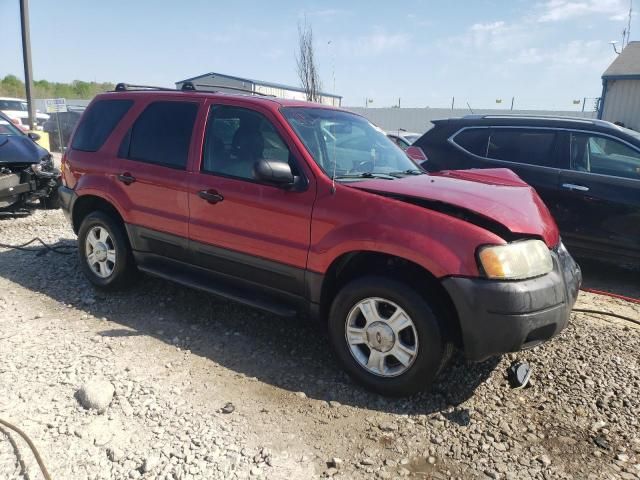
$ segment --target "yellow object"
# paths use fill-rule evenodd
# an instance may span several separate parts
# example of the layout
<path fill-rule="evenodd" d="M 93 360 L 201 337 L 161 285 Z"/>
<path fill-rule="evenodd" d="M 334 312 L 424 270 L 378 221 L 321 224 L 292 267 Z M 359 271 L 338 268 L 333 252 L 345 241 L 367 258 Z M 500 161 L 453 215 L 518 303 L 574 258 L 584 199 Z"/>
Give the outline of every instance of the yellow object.
<path fill-rule="evenodd" d="M 30 133 L 34 133 L 40 136 L 40 139 L 35 142 L 44 148 L 48 151 L 50 151 L 50 147 L 49 134 L 50 133 L 40 130 L 36 131 L 28 132 Z"/>

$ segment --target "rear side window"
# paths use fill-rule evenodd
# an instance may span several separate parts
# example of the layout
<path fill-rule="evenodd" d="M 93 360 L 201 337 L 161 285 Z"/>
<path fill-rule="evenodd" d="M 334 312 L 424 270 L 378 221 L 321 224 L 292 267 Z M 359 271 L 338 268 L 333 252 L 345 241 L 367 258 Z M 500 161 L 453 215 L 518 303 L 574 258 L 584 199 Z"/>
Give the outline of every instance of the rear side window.
<path fill-rule="evenodd" d="M 115 100 L 101 100 L 94 103 L 87 111 L 82 118 L 81 122 L 73 138 L 71 148 L 77 150 L 91 152 L 95 152 L 99 150 L 118 123 L 133 104 L 132 100 L 121 99 Z"/>
<path fill-rule="evenodd" d="M 489 129 L 485 128 L 480 129 L 475 127 L 474 129 L 465 129 L 454 137 L 454 142 L 467 151 L 479 156 L 485 157 L 487 152 L 488 139 L 489 135 Z"/>
<path fill-rule="evenodd" d="M 194 124 L 198 109 L 198 103 L 184 102 L 159 101 L 152 103 L 142 112 L 125 138 L 118 155 L 134 160 L 180 169 L 186 168 L 190 143 Z"/>
<path fill-rule="evenodd" d="M 551 166 L 553 163 L 553 150 L 556 137 L 556 132 L 547 130 L 509 129 L 493 129 L 490 134 L 486 157 L 490 158 L 525 164 L 544 166 Z"/>

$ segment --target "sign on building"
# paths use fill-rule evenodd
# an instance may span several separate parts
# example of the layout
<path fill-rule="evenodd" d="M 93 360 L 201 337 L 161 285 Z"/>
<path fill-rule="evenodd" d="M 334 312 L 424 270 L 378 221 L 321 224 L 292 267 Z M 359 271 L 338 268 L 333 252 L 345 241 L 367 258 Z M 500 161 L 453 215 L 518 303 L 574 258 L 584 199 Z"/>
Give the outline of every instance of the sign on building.
<path fill-rule="evenodd" d="M 67 112 L 66 98 L 58 98 L 56 99 L 45 99 L 45 105 L 46 113 L 52 113 Z"/>

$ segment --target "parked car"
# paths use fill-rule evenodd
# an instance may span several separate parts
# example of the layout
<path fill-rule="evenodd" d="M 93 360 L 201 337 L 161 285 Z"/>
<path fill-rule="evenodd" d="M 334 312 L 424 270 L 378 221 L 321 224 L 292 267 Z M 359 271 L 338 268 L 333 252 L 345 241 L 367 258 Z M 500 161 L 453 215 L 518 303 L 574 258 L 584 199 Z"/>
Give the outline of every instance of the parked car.
<path fill-rule="evenodd" d="M 52 113 L 43 125 L 43 130 L 49 133 L 50 151 L 62 152 L 68 141 L 84 110 L 84 107 L 79 107 L 67 106 L 67 112 Z"/>
<path fill-rule="evenodd" d="M 0 111 L 6 115 L 11 119 L 15 119 L 19 121 L 23 127 L 29 128 L 28 115 L 28 103 L 23 99 L 7 97 L 0 97 Z M 41 113 L 36 110 L 36 128 L 41 129 L 45 121 L 49 118 L 49 114 Z"/>
<path fill-rule="evenodd" d="M 60 191 L 63 208 L 78 236 L 80 269 L 97 288 L 125 287 L 136 269 L 286 317 L 307 314 L 325 322 L 338 359 L 353 378 L 378 393 L 397 395 L 413 393 L 429 384 L 446 362 L 453 345 L 461 348 L 469 359 L 480 360 L 496 354 L 532 347 L 556 335 L 567 323 L 581 280 L 580 270 L 563 247 L 554 221 L 535 191 L 507 169 L 426 175 L 376 127 L 357 114 L 312 103 L 248 95 L 200 92 L 187 84 L 184 91 L 137 89 L 119 83 L 114 92 L 97 95 L 83 115 L 63 159 L 63 186 Z"/>
<path fill-rule="evenodd" d="M 415 142 L 414 147 L 422 149 L 428 160 L 421 165 L 430 172 L 452 169 L 487 168 L 509 168 L 534 187 L 551 211 L 559 227 L 564 243 L 577 255 L 608 259 L 614 262 L 640 265 L 640 133 L 601 120 L 578 118 L 495 115 L 471 115 L 463 118 L 435 121 L 432 129 Z"/>
<path fill-rule="evenodd" d="M 22 208 L 30 202 L 37 200 L 46 208 L 59 208 L 59 202 L 57 192 L 61 176 L 60 171 L 55 168 L 50 153 L 34 142 L 40 138 L 34 133 L 26 134 L 17 127 L 13 123 L 6 115 L 0 113 L 0 211 L 15 210 Z"/>
<path fill-rule="evenodd" d="M 407 150 L 421 135 L 418 133 L 409 132 L 403 129 L 397 129 L 399 130 L 387 131 L 387 136 L 403 150 Z"/>

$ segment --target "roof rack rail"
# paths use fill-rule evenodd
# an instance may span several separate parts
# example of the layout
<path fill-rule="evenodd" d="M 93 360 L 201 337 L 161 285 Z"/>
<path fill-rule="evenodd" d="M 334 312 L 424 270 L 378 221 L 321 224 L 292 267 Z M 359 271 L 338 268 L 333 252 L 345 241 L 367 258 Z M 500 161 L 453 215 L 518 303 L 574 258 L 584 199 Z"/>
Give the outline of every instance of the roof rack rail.
<path fill-rule="evenodd" d="M 545 119 L 562 121 L 563 120 L 568 120 L 581 121 L 585 123 L 593 123 L 598 119 L 584 117 L 565 115 L 555 115 L 533 114 L 476 114 L 474 115 L 466 115 L 466 117 L 484 118 L 489 119 L 513 118 L 532 119 Z"/>
<path fill-rule="evenodd" d="M 172 88 L 162 87 L 143 85 L 141 85 L 122 83 L 118 83 L 113 91 L 119 92 L 123 91 L 140 90 L 151 90 L 172 91 L 176 90 Z"/>
<path fill-rule="evenodd" d="M 247 93 L 255 95 L 263 96 L 268 97 L 275 97 L 275 95 L 271 95 L 260 92 L 254 91 L 246 88 L 234 87 L 221 85 L 197 84 L 187 81 L 182 84 L 181 91 L 199 91 L 201 87 L 203 89 L 208 89 L 208 91 L 212 91 L 217 92 L 221 89 L 229 90 Z"/>

